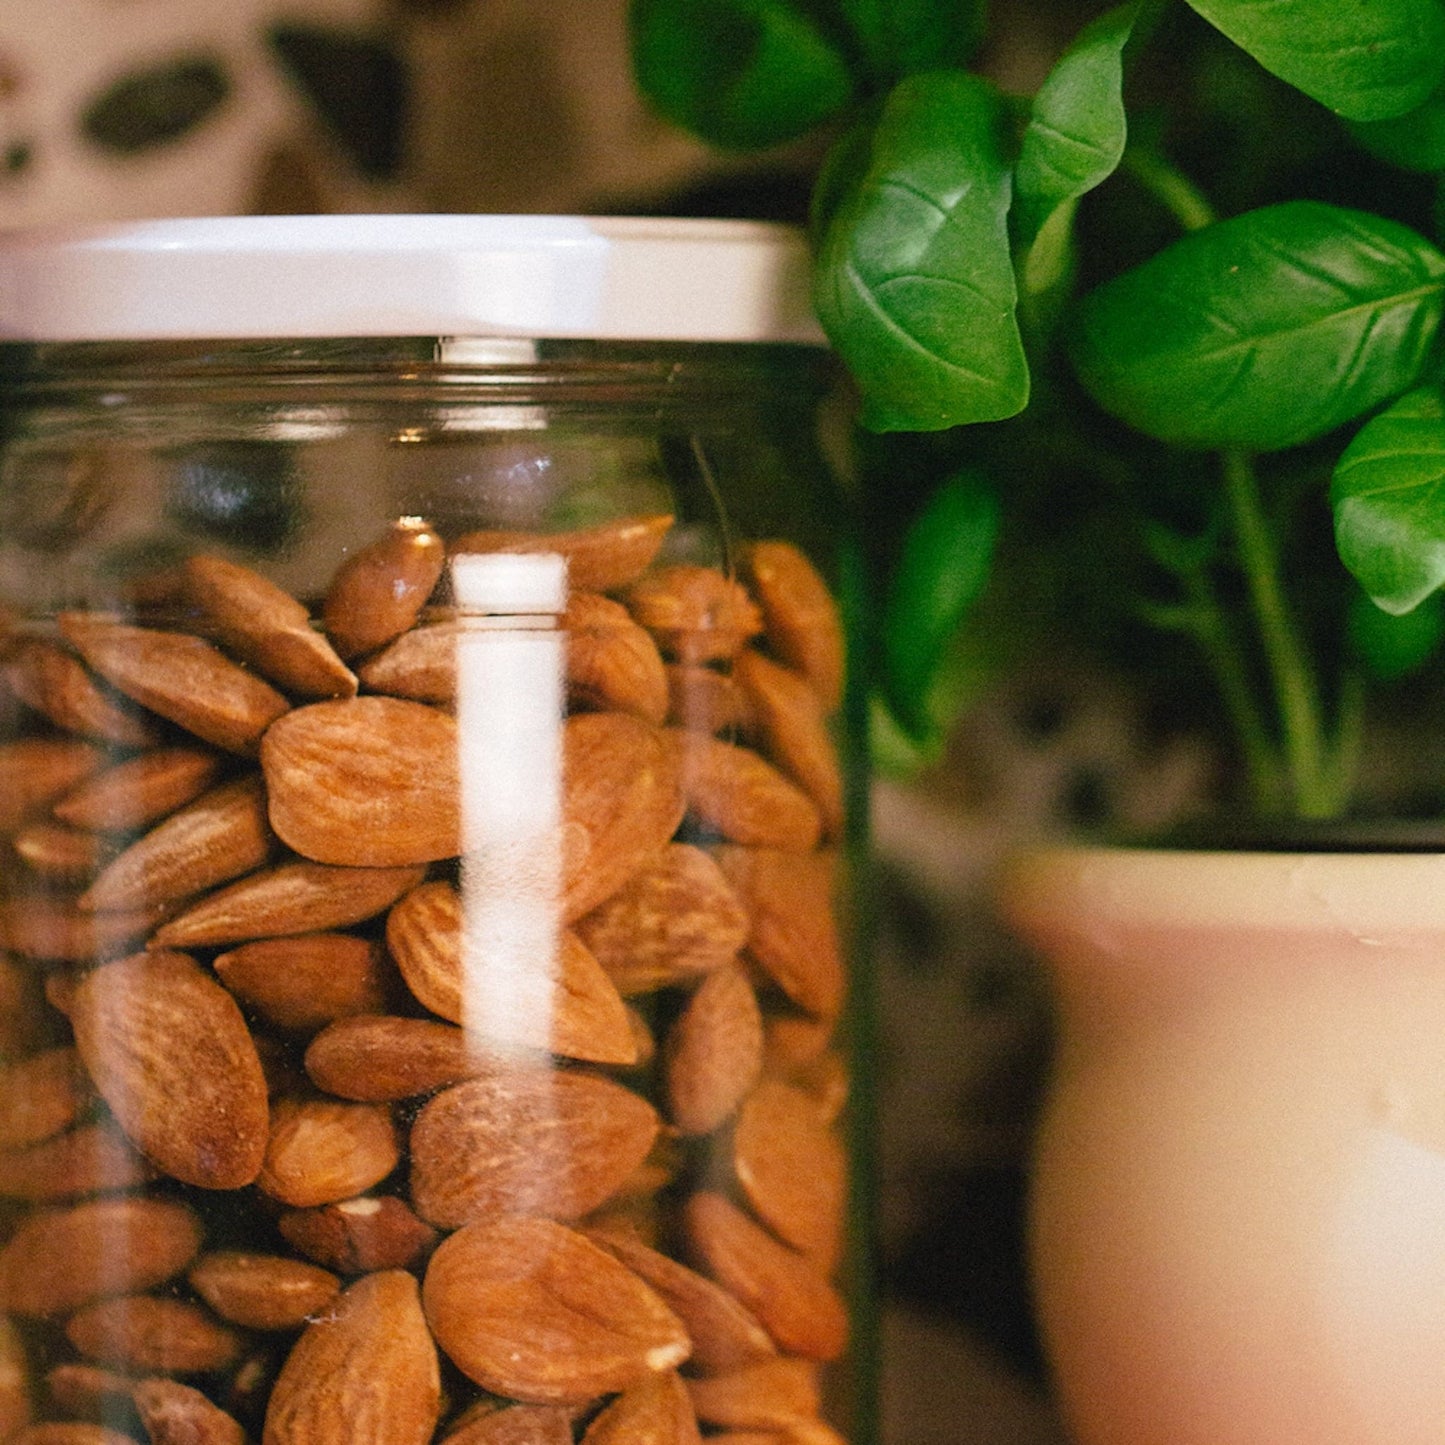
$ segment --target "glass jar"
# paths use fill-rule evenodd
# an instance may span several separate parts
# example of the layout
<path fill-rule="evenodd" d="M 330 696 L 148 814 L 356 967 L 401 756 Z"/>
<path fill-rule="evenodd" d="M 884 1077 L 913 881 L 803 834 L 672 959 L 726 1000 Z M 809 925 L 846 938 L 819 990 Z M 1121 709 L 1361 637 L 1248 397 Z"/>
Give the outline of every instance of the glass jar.
<path fill-rule="evenodd" d="M 847 1050 L 859 1027 L 850 967 L 859 763 L 838 599 L 849 511 L 820 454 L 816 416 L 830 373 L 805 306 L 806 253 L 791 231 L 741 224 L 472 217 L 317 218 L 149 223 L 0 241 L 0 354 L 6 387 L 0 473 L 0 823 L 0 1436 L 36 1421 L 38 1440 L 264 1441 L 266 1445 L 681 1441 L 705 1434 L 798 1443 L 865 1437 L 869 1409 L 857 1128 L 865 1095 Z"/>

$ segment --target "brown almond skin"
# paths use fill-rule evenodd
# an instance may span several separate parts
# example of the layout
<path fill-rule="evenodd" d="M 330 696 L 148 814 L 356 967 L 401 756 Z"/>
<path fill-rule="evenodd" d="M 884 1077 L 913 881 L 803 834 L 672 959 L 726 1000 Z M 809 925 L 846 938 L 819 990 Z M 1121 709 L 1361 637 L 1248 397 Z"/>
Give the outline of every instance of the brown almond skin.
<path fill-rule="evenodd" d="M 201 639 L 190 634 L 135 627 L 79 613 L 67 613 L 60 616 L 61 631 L 96 671 L 123 693 L 197 737 L 225 751 L 254 756 L 265 729 L 291 707 L 284 695 Z"/>
<path fill-rule="evenodd" d="M 256 1181 L 260 1191 L 285 1204 L 303 1208 L 332 1203 L 357 1195 L 388 1176 L 400 1160 L 400 1145 L 389 1110 L 383 1106 L 317 1098 L 279 1100 L 271 1109 L 271 1129 L 263 1166 Z"/>
<path fill-rule="evenodd" d="M 573 709 L 614 710 L 633 714 L 658 726 L 667 718 L 669 699 L 667 676 L 660 653 L 650 634 L 635 623 L 623 605 L 597 593 L 574 592 L 569 599 L 563 622 L 566 632 L 566 679 L 569 704 Z"/>
<path fill-rule="evenodd" d="M 275 841 L 267 822 L 265 791 L 260 779 L 250 775 L 222 784 L 176 812 L 110 862 L 77 902 L 82 910 L 121 909 L 168 903 L 208 890 L 260 867 L 267 860 Z"/>
<path fill-rule="evenodd" d="M 312 628 L 308 610 L 291 595 L 254 570 L 215 556 L 194 554 L 181 567 L 185 598 L 201 612 L 209 629 L 228 650 L 286 692 L 308 698 L 355 696 L 358 681 L 319 632 Z"/>
<path fill-rule="evenodd" d="M 78 1050 L 94 1082 L 127 1135 L 159 1169 L 184 1182 L 214 1189 L 236 1189 L 257 1178 L 265 1153 L 268 1128 L 267 1088 L 254 1043 L 237 1004 L 219 983 L 186 955 L 160 951 L 132 956 L 97 968 L 77 982 L 69 1012 Z"/>
<path fill-rule="evenodd" d="M 163 911 L 153 908 L 85 913 L 63 898 L 34 895 L 19 899 L 0 899 L 0 949 L 42 960 L 84 965 L 125 952 L 151 932 Z"/>
<path fill-rule="evenodd" d="M 731 1429 L 777 1431 L 816 1417 L 822 1405 L 818 1365 L 805 1359 L 780 1357 L 753 1363 L 712 1377 L 688 1380 L 688 1388 L 699 1419 L 706 1424 Z"/>
<path fill-rule="evenodd" d="M 422 518 L 400 518 L 386 534 L 349 557 L 338 569 L 328 590 L 322 613 L 325 629 L 339 655 L 347 661 L 376 649 L 409 629 L 439 581 L 445 562 L 445 549 L 438 535 Z"/>
<path fill-rule="evenodd" d="M 652 563 L 674 521 L 670 513 L 615 519 L 583 529 L 552 533 L 501 531 L 471 531 L 457 538 L 450 547 L 453 553 L 481 552 L 558 553 L 567 559 L 569 586 L 575 590 L 610 593 L 634 582 Z"/>
<path fill-rule="evenodd" d="M 464 624 L 454 619 L 412 627 L 357 667 L 360 679 L 371 692 L 436 704 L 454 704 L 457 693 L 456 644 Z"/>
<path fill-rule="evenodd" d="M 823 834 L 820 810 L 806 793 L 753 750 L 696 732 L 669 729 L 668 742 L 677 755 L 682 786 L 690 815 L 731 843 L 804 852 L 815 849 Z"/>
<path fill-rule="evenodd" d="M 11 1320 L 0 1318 L 0 1440 L 6 1440 L 31 1422 L 33 1411 L 29 1366 L 24 1342 Z"/>
<path fill-rule="evenodd" d="M 744 970 L 731 964 L 708 975 L 670 1029 L 664 1047 L 664 1079 L 670 1119 L 685 1134 L 703 1135 L 719 1127 L 734 1111 L 759 1078 L 763 1061 L 763 1022 L 757 998 Z"/>
<path fill-rule="evenodd" d="M 14 1149 L 39 1142 L 70 1126 L 95 1099 L 77 1052 L 70 1046 L 57 1046 L 15 1063 L 0 1065 L 0 1149 Z"/>
<path fill-rule="evenodd" d="M 163 818 L 205 793 L 216 780 L 222 762 L 216 754 L 193 747 L 154 748 L 85 779 L 65 793 L 54 805 L 54 817 L 74 827 L 104 832 L 132 832 Z"/>
<path fill-rule="evenodd" d="M 779 659 L 802 674 L 811 684 L 828 712 L 836 710 L 841 704 L 845 673 L 844 635 L 837 606 L 824 580 L 806 556 L 795 545 L 778 539 L 754 543 L 744 554 L 744 571 L 762 610 L 767 642 Z"/>
<path fill-rule="evenodd" d="M 754 1313 L 782 1351 L 822 1362 L 838 1357 L 847 1345 L 848 1319 L 844 1302 L 815 1265 L 780 1243 L 721 1194 L 702 1189 L 688 1198 L 683 1207 L 683 1224 L 689 1244 L 705 1273 L 723 1285 Z"/>
<path fill-rule="evenodd" d="M 78 739 L 62 738 L 24 738 L 0 744 L 0 832 L 11 833 L 35 810 L 61 796 L 95 774 L 104 762 L 105 754 L 96 746 Z"/>
<path fill-rule="evenodd" d="M 376 1103 L 397 1101 L 447 1087 L 496 1065 L 470 1047 L 463 1029 L 436 1020 L 369 1014 L 337 1020 L 318 1033 L 306 1049 L 305 1068 L 312 1081 L 324 1091 L 345 1099 Z"/>
<path fill-rule="evenodd" d="M 715 862 L 702 850 L 686 844 L 669 844 L 620 890 L 576 923 L 576 932 L 626 996 L 693 980 L 731 960 L 743 946 L 749 930 L 748 915 Z"/>
<path fill-rule="evenodd" d="M 692 1342 L 689 1368 L 707 1374 L 722 1373 L 776 1355 L 776 1346 L 756 1318 L 722 1287 L 637 1239 L 618 1232 L 599 1238 L 589 1230 L 589 1235 L 618 1258 L 655 1291 L 682 1321 Z"/>
<path fill-rule="evenodd" d="M 423 1300 L 427 1318 L 439 1346 L 466 1376 L 495 1393 L 538 1404 L 583 1404 L 603 1394 L 626 1389 L 652 1373 L 673 1368 L 686 1359 L 690 1345 L 684 1327 L 653 1291 L 609 1254 L 577 1232 L 547 1219 L 505 1214 L 468 1225 L 446 1239 L 431 1258 L 424 1281 Z"/>
<path fill-rule="evenodd" d="M 576 934 L 565 930 L 558 936 L 554 959 L 537 958 L 528 977 L 515 983 L 509 975 L 510 957 L 502 959 L 507 968 L 499 969 L 484 949 L 467 961 L 464 991 L 462 902 L 455 889 L 443 881 L 424 884 L 393 907 L 387 922 L 387 943 L 410 990 L 420 1003 L 441 1017 L 466 1026 L 469 1038 L 500 1047 L 542 1050 L 585 1061 L 627 1065 L 636 1061 L 636 1046 L 619 991 Z M 488 1000 L 499 993 L 513 1006 L 504 1010 L 489 1009 Z M 531 1010 L 519 1003 L 518 982 L 526 992 L 521 996 L 539 1005 Z"/>
<path fill-rule="evenodd" d="M 700 664 L 673 664 L 666 667 L 669 694 L 668 723 L 679 728 L 714 734 L 740 734 L 749 732 L 753 720 L 749 700 L 741 687 L 729 673 Z"/>
<path fill-rule="evenodd" d="M 262 937 L 300 934 L 350 926 L 377 915 L 423 879 L 422 868 L 341 868 L 301 860 L 264 870 L 212 894 L 163 925 L 153 936 L 152 946 L 185 948 L 233 944 Z"/>
<path fill-rule="evenodd" d="M 95 1423 L 84 1421 L 47 1422 L 35 1422 L 23 1428 L 7 1440 L 6 1445 L 136 1445 L 134 1438 L 120 1431 Z"/>
<path fill-rule="evenodd" d="M 62 882 L 78 883 L 91 879 L 117 852 L 117 844 L 112 840 L 95 833 L 69 828 L 57 823 L 39 820 L 25 825 L 14 837 L 13 844 L 16 854 L 33 872 L 44 878 Z"/>
<path fill-rule="evenodd" d="M 442 1408 L 438 1357 L 421 1310 L 416 1281 L 407 1273 L 392 1270 L 368 1275 L 342 1293 L 331 1310 L 307 1328 L 291 1351 L 271 1393 L 262 1434 L 263 1445 L 336 1445 L 340 1439 L 351 1445 L 428 1445 Z"/>
<path fill-rule="evenodd" d="M 245 1435 L 239 1422 L 212 1402 L 200 1390 L 160 1376 L 138 1381 L 132 1392 L 132 1400 L 152 1445 L 244 1445 Z"/>
<path fill-rule="evenodd" d="M 583 1445 L 699 1445 L 701 1438 L 695 1413 L 687 1390 L 676 1371 L 667 1371 L 646 1377 L 626 1390 L 606 1407 L 589 1425 L 583 1436 Z"/>
<path fill-rule="evenodd" d="M 572 1419 L 574 1411 L 565 1406 L 516 1404 L 500 1408 L 488 1401 L 491 1408 L 466 1411 L 441 1437 L 438 1445 L 573 1445 Z"/>
<path fill-rule="evenodd" d="M 198 1218 L 186 1205 L 166 1200 L 124 1196 L 87 1201 L 68 1208 L 30 1214 L 17 1228 L 0 1253 L 0 1310 L 27 1317 L 50 1317 L 67 1314 L 99 1297 L 154 1288 L 182 1272 L 196 1255 L 202 1238 Z M 118 1239 L 127 1242 L 124 1249 L 116 1248 Z"/>
<path fill-rule="evenodd" d="M 255 1011 L 277 1028 L 298 1033 L 313 1033 L 337 1019 L 384 1011 L 394 991 L 395 972 L 379 943 L 344 933 L 316 933 L 255 940 L 218 955 L 212 963 L 218 978 L 247 1009 Z"/>
<path fill-rule="evenodd" d="M 563 750 L 564 882 L 563 917 L 567 923 L 593 910 L 643 868 L 669 842 L 685 813 L 678 758 L 659 730 L 621 712 L 574 715 L 564 726 Z"/>
<path fill-rule="evenodd" d="M 784 1241 L 816 1261 L 826 1274 L 837 1265 L 841 1249 L 847 1190 L 846 1153 L 836 1133 L 823 1120 L 817 1103 L 810 1095 L 781 1081 L 764 1079 L 741 1105 L 732 1133 L 731 1150 L 735 1177 L 753 1213 Z"/>
<path fill-rule="evenodd" d="M 126 747 L 145 747 L 157 741 L 151 727 L 141 718 L 104 693 L 82 663 L 64 649 L 32 639 L 21 644 L 0 669 L 0 673 L 17 696 L 64 731 Z"/>
<path fill-rule="evenodd" d="M 418 1217 L 402 1198 L 389 1195 L 360 1197 L 314 1208 L 286 1211 L 278 1219 L 278 1229 L 287 1242 L 313 1262 L 344 1275 L 413 1268 L 434 1248 L 438 1233 Z"/>
<path fill-rule="evenodd" d="M 460 788 L 456 721 L 439 710 L 404 699 L 368 696 L 314 704 L 297 709 L 271 727 L 261 744 L 261 763 L 268 793 L 271 824 L 279 837 L 299 854 L 316 862 L 347 866 L 386 867 L 432 862 L 460 852 Z"/>
<path fill-rule="evenodd" d="M 156 1173 L 111 1123 L 97 1123 L 81 1126 L 24 1148 L 0 1152 L 0 1196 L 45 1202 L 131 1188 L 149 1181 Z"/>
<path fill-rule="evenodd" d="M 132 1392 L 137 1382 L 129 1376 L 88 1363 L 66 1362 L 49 1368 L 45 1376 L 46 1394 L 64 1415 L 96 1420 L 123 1418 L 132 1403 Z"/>
<path fill-rule="evenodd" d="M 493 1212 L 529 1211 L 566 1219 L 579 1218 L 612 1197 L 647 1156 L 660 1129 L 656 1111 L 643 1098 L 610 1080 L 591 1073 L 520 1067 L 459 1084 L 434 1097 L 421 1110 L 411 1131 L 413 1204 L 423 1219 L 446 1229 Z"/>
<path fill-rule="evenodd" d="M 282 1256 L 238 1251 L 217 1251 L 200 1256 L 187 1271 L 191 1286 L 221 1318 L 243 1327 L 268 1331 L 297 1329 L 329 1306 L 341 1289 L 339 1277 L 315 1265 Z"/>
<path fill-rule="evenodd" d="M 99 1300 L 74 1313 L 66 1323 L 66 1338 L 81 1355 L 126 1371 L 187 1374 L 217 1371 L 233 1364 L 240 1354 L 241 1340 L 236 1331 L 212 1318 L 201 1306 L 175 1298 L 143 1294 Z"/>
<path fill-rule="evenodd" d="M 762 616 L 744 588 L 716 569 L 694 564 L 678 564 L 658 570 L 629 589 L 625 601 L 635 620 L 653 635 L 664 655 L 686 663 L 713 662 L 735 657 L 748 640 L 762 632 Z"/>

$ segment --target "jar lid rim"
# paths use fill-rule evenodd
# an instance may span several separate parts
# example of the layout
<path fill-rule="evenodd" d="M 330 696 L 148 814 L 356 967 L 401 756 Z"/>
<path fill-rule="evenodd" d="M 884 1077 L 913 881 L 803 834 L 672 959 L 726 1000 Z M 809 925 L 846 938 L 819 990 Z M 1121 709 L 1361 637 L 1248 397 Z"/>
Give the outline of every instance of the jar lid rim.
<path fill-rule="evenodd" d="M 767 222 L 672 218 L 434 214 L 342 215 L 180 218 L 0 232 L 0 340 L 36 342 L 385 336 L 496 336 L 614 340 L 826 344 L 810 308 L 808 244 L 798 228 Z"/>

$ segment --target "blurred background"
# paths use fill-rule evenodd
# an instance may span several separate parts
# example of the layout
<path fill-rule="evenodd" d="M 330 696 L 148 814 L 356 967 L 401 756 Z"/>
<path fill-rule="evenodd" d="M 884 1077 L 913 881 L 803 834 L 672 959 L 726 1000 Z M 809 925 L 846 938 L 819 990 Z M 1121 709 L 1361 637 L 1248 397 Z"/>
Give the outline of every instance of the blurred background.
<path fill-rule="evenodd" d="M 816 153 L 791 149 L 734 159 L 707 151 L 645 112 L 631 88 L 623 0 L 35 0 L 0 7 L 0 226 L 174 215 L 340 211 L 640 212 L 802 219 Z M 885 1425 L 887 1445 L 1056 1445 L 1060 1441 L 1031 1327 L 1021 1262 L 1023 1160 L 1050 1041 L 1045 995 L 1036 970 L 988 916 L 985 885 L 999 857 L 1023 841 L 1058 832 L 1120 824 L 1132 830 L 1167 824 L 1207 786 L 1209 757 L 1104 668 L 1061 657 L 998 684 L 960 726 L 942 761 L 911 782 L 879 779 L 874 801 L 884 907 L 880 955 Z M 1007 89 L 1031 91 L 1082 14 L 1063 2 L 1001 25 L 987 68 Z"/>

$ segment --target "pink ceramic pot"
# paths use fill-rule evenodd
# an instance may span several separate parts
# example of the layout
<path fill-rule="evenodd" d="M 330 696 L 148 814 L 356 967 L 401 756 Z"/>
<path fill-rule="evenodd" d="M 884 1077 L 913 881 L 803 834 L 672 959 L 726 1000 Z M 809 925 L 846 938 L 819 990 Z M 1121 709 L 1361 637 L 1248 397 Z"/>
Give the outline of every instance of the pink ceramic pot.
<path fill-rule="evenodd" d="M 1309 854 L 1060 849 L 1031 853 L 1008 872 L 1002 894 L 1005 914 L 1052 964 L 1062 1028 L 1057 1071 L 1038 1143 L 1031 1226 L 1038 1310 L 1066 1416 L 1080 1445 L 1433 1445 L 1445 1441 L 1445 855 Z"/>

